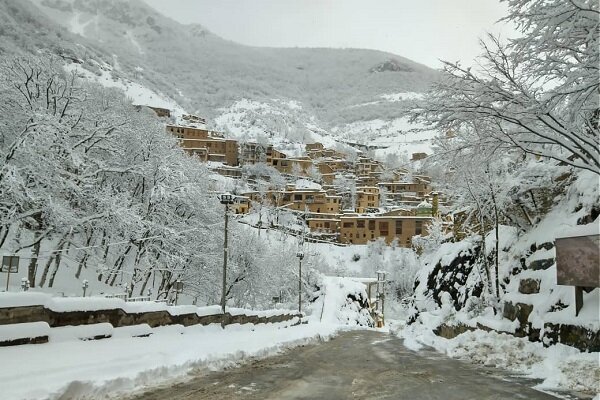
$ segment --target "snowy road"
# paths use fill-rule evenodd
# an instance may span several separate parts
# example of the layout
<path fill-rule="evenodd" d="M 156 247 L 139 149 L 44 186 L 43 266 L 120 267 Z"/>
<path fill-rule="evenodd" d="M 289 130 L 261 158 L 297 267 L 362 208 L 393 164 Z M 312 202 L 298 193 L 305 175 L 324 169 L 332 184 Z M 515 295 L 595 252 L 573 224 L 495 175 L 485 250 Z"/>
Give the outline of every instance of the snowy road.
<path fill-rule="evenodd" d="M 446 400 L 489 399 L 554 399 L 555 397 L 533 390 L 526 383 L 502 376 L 498 371 L 447 358 L 433 351 L 423 350 L 416 353 L 403 346 L 402 339 L 383 333 L 371 331 L 347 331 L 328 342 L 296 348 L 281 355 L 248 363 L 239 368 L 199 375 L 186 382 L 146 393 L 134 399 L 156 400 L 161 399 L 271 399 L 275 400 L 298 399 L 442 399 Z"/>

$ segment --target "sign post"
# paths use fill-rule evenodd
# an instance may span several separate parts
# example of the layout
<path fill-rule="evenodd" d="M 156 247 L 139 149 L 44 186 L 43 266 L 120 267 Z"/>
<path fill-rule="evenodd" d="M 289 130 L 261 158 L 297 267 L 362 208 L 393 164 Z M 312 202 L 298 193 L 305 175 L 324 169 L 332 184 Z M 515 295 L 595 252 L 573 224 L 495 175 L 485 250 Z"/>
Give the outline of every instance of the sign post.
<path fill-rule="evenodd" d="M 18 273 L 19 261 L 19 256 L 13 256 L 3 256 L 2 263 L 0 270 L 0 272 L 6 272 L 7 274 L 6 291 L 8 292 L 9 288 L 10 274 L 13 273 Z"/>
<path fill-rule="evenodd" d="M 575 307 L 577 316 L 583 306 L 583 291 L 589 292 L 594 288 L 600 287 L 600 235 L 596 234 L 557 238 L 555 242 L 556 249 L 557 285 L 566 285 L 575 287 Z"/>

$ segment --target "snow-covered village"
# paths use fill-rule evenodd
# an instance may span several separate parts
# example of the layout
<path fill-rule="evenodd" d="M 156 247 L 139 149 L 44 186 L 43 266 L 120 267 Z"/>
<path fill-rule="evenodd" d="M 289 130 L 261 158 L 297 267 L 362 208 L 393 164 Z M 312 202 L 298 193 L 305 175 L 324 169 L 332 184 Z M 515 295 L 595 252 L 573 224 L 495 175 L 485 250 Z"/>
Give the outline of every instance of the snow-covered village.
<path fill-rule="evenodd" d="M 0 0 L 0 400 L 200 399 L 444 399 L 600 399 L 600 6 L 597 0 L 380 0 L 368 3 L 357 0 Z"/>

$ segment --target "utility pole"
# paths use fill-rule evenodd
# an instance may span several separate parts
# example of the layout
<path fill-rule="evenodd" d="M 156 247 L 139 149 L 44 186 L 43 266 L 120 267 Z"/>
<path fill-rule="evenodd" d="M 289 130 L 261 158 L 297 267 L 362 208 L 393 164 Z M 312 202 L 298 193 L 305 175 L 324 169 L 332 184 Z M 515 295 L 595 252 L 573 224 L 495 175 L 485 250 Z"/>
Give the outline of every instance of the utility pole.
<path fill-rule="evenodd" d="M 219 198 L 220 202 L 225 205 L 225 213 L 224 236 L 223 259 L 222 286 L 221 305 L 223 317 L 221 325 L 224 329 L 225 324 L 224 315 L 225 317 L 226 299 L 227 270 L 228 250 L 228 208 L 230 204 L 233 204 L 233 195 L 228 193 L 223 193 Z"/>

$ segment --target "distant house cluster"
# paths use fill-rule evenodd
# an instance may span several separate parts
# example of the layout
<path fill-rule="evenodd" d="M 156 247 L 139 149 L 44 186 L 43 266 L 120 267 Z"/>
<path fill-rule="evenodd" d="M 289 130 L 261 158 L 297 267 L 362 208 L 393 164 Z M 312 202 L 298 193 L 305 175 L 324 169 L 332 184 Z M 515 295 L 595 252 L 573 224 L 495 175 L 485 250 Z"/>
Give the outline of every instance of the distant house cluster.
<path fill-rule="evenodd" d="M 277 170 L 289 182 L 284 186 L 263 188 L 237 194 L 233 210 L 238 214 L 247 214 L 255 207 L 267 204 L 277 210 L 285 209 L 297 214 L 303 219 L 313 235 L 322 239 L 350 244 L 364 244 L 382 237 L 388 244 L 394 242 L 403 247 L 411 247 L 413 235 L 427 235 L 429 225 L 434 218 L 443 218 L 439 207 L 446 202 L 441 194 L 432 190 L 430 177 L 420 175 L 414 175 L 405 169 L 386 169 L 381 162 L 366 156 L 359 150 L 351 155 L 326 147 L 320 143 L 307 143 L 302 156 L 289 157 L 269 144 L 228 139 L 223 133 L 208 130 L 204 128 L 205 121 L 199 117 L 187 115 L 181 118 L 177 124 L 166 124 L 166 130 L 178 139 L 183 149 L 203 162 L 210 162 L 210 168 L 222 175 L 233 178 L 242 178 L 242 166 L 260 164 L 265 164 Z M 425 159 L 426 153 L 413 154 L 413 160 Z M 154 111 L 160 116 L 168 116 L 163 109 Z M 443 223 L 450 230 L 450 221 L 444 219 Z"/>

